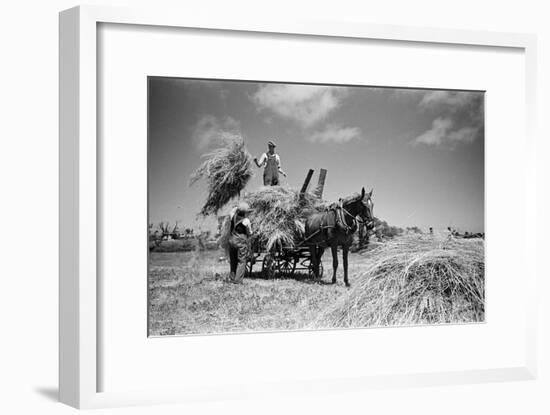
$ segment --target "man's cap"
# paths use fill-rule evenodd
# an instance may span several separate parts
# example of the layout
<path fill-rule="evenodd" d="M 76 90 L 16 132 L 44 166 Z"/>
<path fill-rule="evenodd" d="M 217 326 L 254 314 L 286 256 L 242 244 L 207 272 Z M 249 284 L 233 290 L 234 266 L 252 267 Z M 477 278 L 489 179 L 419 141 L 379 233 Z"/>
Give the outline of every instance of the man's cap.
<path fill-rule="evenodd" d="M 276 144 L 272 141 L 268 141 L 268 146 L 271 146 L 276 147 Z"/>
<path fill-rule="evenodd" d="M 251 211 L 251 209 L 248 203 L 244 202 L 240 202 L 238 205 L 237 210 L 241 212 L 247 212 Z"/>

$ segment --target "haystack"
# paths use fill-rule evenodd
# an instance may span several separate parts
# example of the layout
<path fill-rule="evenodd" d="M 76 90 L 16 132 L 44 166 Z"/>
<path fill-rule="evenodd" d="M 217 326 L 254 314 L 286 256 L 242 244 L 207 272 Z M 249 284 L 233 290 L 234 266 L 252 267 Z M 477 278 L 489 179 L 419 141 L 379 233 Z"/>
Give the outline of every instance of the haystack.
<path fill-rule="evenodd" d="M 449 240 L 430 237 L 409 236 L 396 239 L 364 254 L 370 261 L 370 265 L 353 284 L 352 292 L 319 317 L 317 326 L 332 327 L 361 327 L 448 323 L 479 322 L 484 321 L 484 246 L 481 240 Z"/>
<path fill-rule="evenodd" d="M 192 175 L 190 181 L 190 186 L 200 179 L 204 179 L 207 184 L 207 198 L 200 212 L 204 216 L 211 214 L 216 214 L 232 199 L 239 196 L 252 176 L 252 157 L 246 148 L 243 137 L 230 135 L 220 138 L 221 146 L 211 152 L 204 155 L 204 160 L 197 170 Z"/>
<path fill-rule="evenodd" d="M 251 211 L 248 216 L 251 222 L 253 231 L 252 238 L 253 243 L 268 251 L 281 247 L 294 247 L 304 236 L 306 218 L 311 214 L 325 209 L 325 202 L 307 193 L 300 195 L 298 190 L 279 186 L 265 186 L 256 191 L 247 194 L 241 199 L 250 205 Z M 225 247 L 229 236 L 229 217 L 223 226 L 220 241 L 220 246 Z"/>

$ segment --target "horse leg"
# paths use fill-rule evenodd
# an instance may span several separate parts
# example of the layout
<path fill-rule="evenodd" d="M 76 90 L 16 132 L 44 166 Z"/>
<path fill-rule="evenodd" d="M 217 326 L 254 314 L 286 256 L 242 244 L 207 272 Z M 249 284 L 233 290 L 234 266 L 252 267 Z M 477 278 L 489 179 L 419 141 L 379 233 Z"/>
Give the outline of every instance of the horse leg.
<path fill-rule="evenodd" d="M 344 280 L 346 287 L 350 286 L 348 279 L 348 259 L 349 245 L 343 245 L 343 258 L 344 276 Z"/>
<path fill-rule="evenodd" d="M 313 271 L 315 281 L 316 280 L 318 279 L 319 272 L 319 268 L 317 256 L 317 248 L 315 245 L 311 245 L 313 246 L 310 246 L 310 265 Z"/>
<path fill-rule="evenodd" d="M 317 249 L 317 280 L 320 280 L 322 277 L 322 275 L 320 275 L 320 269 L 321 263 L 325 248 L 320 246 Z"/>
<path fill-rule="evenodd" d="M 337 250 L 338 246 L 337 244 L 333 244 L 332 243 L 331 248 L 333 263 L 333 272 L 332 283 L 335 284 L 337 279 L 336 278 L 338 265 L 338 261 Z"/>

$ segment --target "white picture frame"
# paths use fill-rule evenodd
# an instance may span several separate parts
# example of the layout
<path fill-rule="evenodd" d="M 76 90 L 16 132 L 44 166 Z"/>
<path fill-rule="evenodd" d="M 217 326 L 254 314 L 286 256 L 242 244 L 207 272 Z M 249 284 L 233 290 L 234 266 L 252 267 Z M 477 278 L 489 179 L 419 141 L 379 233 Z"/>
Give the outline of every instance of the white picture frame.
<path fill-rule="evenodd" d="M 251 397 L 266 393 L 265 385 L 250 384 L 243 388 L 230 387 L 218 392 L 174 389 L 127 392 L 98 392 L 98 348 L 97 329 L 98 317 L 97 260 L 97 176 L 98 172 L 97 129 L 97 24 L 106 23 L 238 31 L 253 37 L 257 33 L 290 34 L 309 36 L 389 40 L 394 41 L 515 48 L 523 51 L 525 58 L 525 87 L 526 115 L 525 136 L 528 159 L 523 161 L 527 168 L 525 196 L 530 210 L 535 211 L 535 157 L 536 139 L 534 132 L 536 69 L 536 39 L 533 35 L 482 32 L 340 22 L 304 21 L 283 22 L 269 20 L 228 19 L 214 15 L 206 17 L 193 14 L 178 15 L 159 9 L 144 11 L 95 6 L 80 6 L 60 13 L 60 284 L 59 395 L 62 402 L 78 408 L 90 408 L 186 401 Z M 512 367 L 451 372 L 411 373 L 407 375 L 369 376 L 345 379 L 335 378 L 329 382 L 302 381 L 299 385 L 299 393 L 307 394 L 356 390 L 369 387 L 438 384 L 472 383 L 509 380 L 532 379 L 536 376 L 536 300 L 534 290 L 527 309 L 526 353 L 523 365 Z M 296 394 L 297 382 L 270 384 L 270 394 Z M 524 281 L 528 286 L 535 287 L 536 268 L 525 269 Z M 533 215 L 526 225 L 533 244 L 528 250 L 534 256 L 535 227 L 530 225 Z"/>

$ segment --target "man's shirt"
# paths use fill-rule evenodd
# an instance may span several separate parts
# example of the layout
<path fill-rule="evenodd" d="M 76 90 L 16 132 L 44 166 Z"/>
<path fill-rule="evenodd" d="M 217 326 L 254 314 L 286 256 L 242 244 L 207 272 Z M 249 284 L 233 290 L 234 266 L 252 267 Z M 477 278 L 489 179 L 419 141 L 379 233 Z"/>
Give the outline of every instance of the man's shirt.
<path fill-rule="evenodd" d="M 260 158 L 258 162 L 258 163 L 261 167 L 265 167 L 265 166 L 267 163 L 268 157 L 269 157 L 267 153 L 263 153 Z M 278 168 L 280 168 L 280 159 L 279 155 L 275 153 L 275 154 L 270 157 L 275 157 L 275 158 Z"/>

